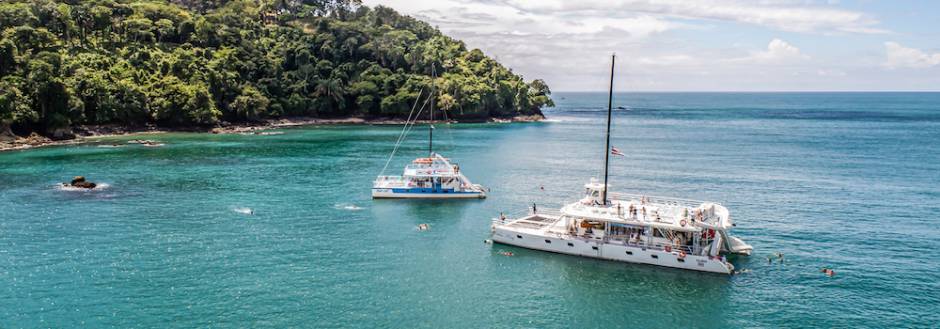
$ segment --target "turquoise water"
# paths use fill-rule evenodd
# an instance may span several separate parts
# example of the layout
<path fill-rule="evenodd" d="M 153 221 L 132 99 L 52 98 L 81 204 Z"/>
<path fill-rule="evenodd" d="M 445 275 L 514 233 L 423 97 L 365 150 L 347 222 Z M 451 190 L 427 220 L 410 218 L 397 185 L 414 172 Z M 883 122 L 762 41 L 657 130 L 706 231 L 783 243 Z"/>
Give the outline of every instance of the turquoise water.
<path fill-rule="evenodd" d="M 470 178 L 493 189 L 487 201 L 371 201 L 368 191 L 399 133 L 399 126 L 330 126 L 284 129 L 281 136 L 174 134 L 147 136 L 168 143 L 164 148 L 75 146 L 0 153 L 0 327 L 421 327 L 425 328 L 492 327 L 568 328 L 573 327 L 937 327 L 940 296 L 937 216 L 940 206 L 940 94 L 617 94 L 613 144 L 630 156 L 612 159 L 612 186 L 621 191 L 722 201 L 731 209 L 738 235 L 756 248 L 754 256 L 735 259 L 736 267 L 750 271 L 732 277 L 577 258 L 483 243 L 488 236 L 490 219 L 502 211 L 517 212 L 537 201 L 540 208 L 553 208 L 576 199 L 583 184 L 602 170 L 604 94 L 558 93 L 550 122 L 526 124 L 463 124 L 437 127 L 438 150 L 455 159 Z M 425 154 L 424 130 L 415 131 L 385 174 L 398 173 L 408 159 Z M 78 174 L 108 185 L 98 192 L 64 191 L 54 186 Z M 768 264 L 767 255 L 784 252 L 785 263 Z M 831 279 L 818 271 L 825 266 L 837 271 Z M 430 231 L 417 232 L 415 226 L 430 223 Z M 500 256 L 499 250 L 512 250 L 516 256 Z"/>

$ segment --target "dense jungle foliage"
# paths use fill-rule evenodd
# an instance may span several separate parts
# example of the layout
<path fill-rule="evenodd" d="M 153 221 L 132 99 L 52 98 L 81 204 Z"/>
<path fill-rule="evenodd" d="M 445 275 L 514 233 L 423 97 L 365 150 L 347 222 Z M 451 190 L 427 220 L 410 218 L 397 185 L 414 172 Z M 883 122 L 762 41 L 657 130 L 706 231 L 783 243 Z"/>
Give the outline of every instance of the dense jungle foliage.
<path fill-rule="evenodd" d="M 368 8 L 355 0 L 68 0 L 7 0 L 0 3 L 0 128 L 20 133 L 34 131 L 54 135 L 67 135 L 75 125 L 114 124 L 133 127 L 152 123 L 161 126 L 207 126 L 225 122 L 244 122 L 287 116 L 344 117 L 406 117 L 420 93 L 427 98 L 432 69 L 436 71 L 436 103 L 452 118 L 482 118 L 537 114 L 542 106 L 553 106 L 549 89 L 541 79 L 528 83 L 480 51 L 442 34 L 434 27 L 385 7 Z"/>

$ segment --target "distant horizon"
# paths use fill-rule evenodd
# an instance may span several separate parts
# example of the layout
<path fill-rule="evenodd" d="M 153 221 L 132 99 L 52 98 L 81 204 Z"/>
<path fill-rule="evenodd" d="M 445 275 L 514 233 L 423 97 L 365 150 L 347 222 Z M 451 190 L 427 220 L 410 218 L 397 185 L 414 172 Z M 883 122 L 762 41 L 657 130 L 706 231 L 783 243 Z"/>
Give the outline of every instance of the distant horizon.
<path fill-rule="evenodd" d="M 734 90 L 736 91 L 706 90 L 615 90 L 614 93 L 940 93 L 940 90 L 789 90 L 782 90 L 776 91 L 772 90 L 762 91 Z M 561 93 L 607 93 L 609 90 L 553 90 L 552 94 Z"/>

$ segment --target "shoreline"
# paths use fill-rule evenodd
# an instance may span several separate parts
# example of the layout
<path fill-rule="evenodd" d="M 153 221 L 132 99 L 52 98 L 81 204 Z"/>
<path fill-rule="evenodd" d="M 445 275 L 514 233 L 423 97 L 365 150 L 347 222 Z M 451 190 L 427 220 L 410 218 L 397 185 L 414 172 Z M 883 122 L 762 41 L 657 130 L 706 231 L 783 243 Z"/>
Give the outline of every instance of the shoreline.
<path fill-rule="evenodd" d="M 73 127 L 75 138 L 63 140 L 54 140 L 36 133 L 24 137 L 16 136 L 11 140 L 6 141 L 0 140 L 0 152 L 26 150 L 54 146 L 77 145 L 93 142 L 102 138 L 139 135 L 154 135 L 178 132 L 221 134 L 249 134 L 271 129 L 320 125 L 401 125 L 407 121 L 402 119 L 380 118 L 369 119 L 356 117 L 326 119 L 322 118 L 300 117 L 287 117 L 289 118 L 270 119 L 253 123 L 224 124 L 220 126 L 209 128 L 190 127 L 174 128 L 151 126 L 133 128 L 114 125 L 90 126 L 81 126 Z M 470 120 L 464 121 L 450 120 L 446 123 L 497 123 L 540 122 L 546 118 L 542 115 L 531 115 L 506 118 L 490 118 L 482 120 Z M 416 120 L 418 124 L 427 123 L 427 120 Z"/>

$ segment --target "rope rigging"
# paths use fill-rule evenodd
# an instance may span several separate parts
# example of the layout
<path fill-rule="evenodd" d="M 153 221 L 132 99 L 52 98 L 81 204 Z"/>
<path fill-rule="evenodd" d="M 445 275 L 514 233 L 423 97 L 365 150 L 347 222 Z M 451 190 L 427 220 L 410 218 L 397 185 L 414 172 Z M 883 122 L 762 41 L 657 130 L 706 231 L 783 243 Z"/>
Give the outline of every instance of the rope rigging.
<path fill-rule="evenodd" d="M 418 96 L 415 101 L 403 128 L 399 135 L 395 145 L 381 172 L 380 172 L 379 176 L 383 176 L 386 170 L 401 144 L 410 132 L 423 110 L 427 105 L 430 100 L 429 96 L 421 107 L 416 115 L 414 112 L 417 106 L 423 93 L 423 87 L 419 92 Z"/>

